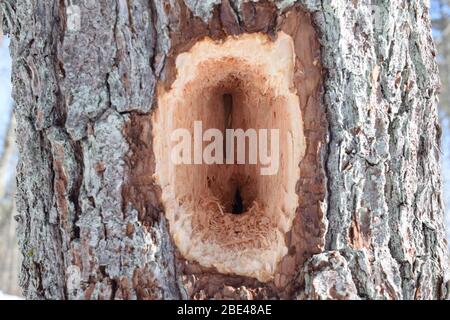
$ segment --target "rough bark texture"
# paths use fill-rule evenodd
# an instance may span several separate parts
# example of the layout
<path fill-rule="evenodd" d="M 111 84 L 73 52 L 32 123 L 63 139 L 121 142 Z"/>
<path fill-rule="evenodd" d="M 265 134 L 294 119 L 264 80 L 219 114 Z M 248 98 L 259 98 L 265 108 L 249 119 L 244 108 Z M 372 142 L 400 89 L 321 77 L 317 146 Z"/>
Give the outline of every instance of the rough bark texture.
<path fill-rule="evenodd" d="M 264 285 L 252 279 L 209 274 L 206 278 L 201 276 L 203 271 L 187 272 L 171 241 L 158 190 L 149 172 L 154 168 L 150 115 L 155 105 L 156 81 L 170 81 L 170 65 L 173 53 L 188 49 L 194 37 L 187 30 L 220 38 L 224 34 L 260 31 L 271 34 L 278 25 L 278 19 L 295 1 L 259 2 L 183 0 L 87 1 L 70 1 L 81 8 L 81 31 L 68 31 L 66 14 L 69 1 L 4 0 L 0 3 L 5 31 L 12 36 L 13 77 L 17 124 L 17 139 L 21 156 L 17 171 L 18 193 L 17 198 L 20 244 L 24 258 L 20 282 L 27 297 L 37 299 L 137 299 L 211 298 L 392 299 L 447 299 L 450 290 L 443 222 L 439 146 L 440 132 L 436 109 L 438 80 L 426 1 L 379 1 L 373 6 L 370 1 L 307 0 L 298 2 L 313 21 L 321 46 L 321 62 L 324 72 L 322 106 L 327 118 L 326 144 L 319 150 L 319 169 L 323 167 L 325 194 L 315 215 L 301 221 L 317 234 L 302 234 L 306 242 L 311 237 L 319 239 L 314 250 L 307 251 L 301 262 L 296 263 L 293 289 L 285 296 L 277 285 Z"/>

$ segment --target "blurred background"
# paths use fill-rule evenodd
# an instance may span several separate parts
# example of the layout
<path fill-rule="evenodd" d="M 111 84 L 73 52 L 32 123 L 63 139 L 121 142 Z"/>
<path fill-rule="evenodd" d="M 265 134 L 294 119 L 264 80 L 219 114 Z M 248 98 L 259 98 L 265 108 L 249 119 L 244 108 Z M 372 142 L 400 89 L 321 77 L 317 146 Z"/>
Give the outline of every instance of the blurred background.
<path fill-rule="evenodd" d="M 11 71 L 11 61 L 8 48 L 9 44 L 9 38 L 0 36 L 0 299 L 6 297 L 5 294 L 20 296 L 20 291 L 18 285 L 18 275 L 20 267 L 19 255 L 15 233 L 15 222 L 14 218 L 15 212 L 14 202 L 15 182 L 15 167 L 18 155 L 14 142 L 14 130 L 15 124 L 12 112 L 13 102 L 11 96 L 11 83 L 10 79 Z"/>
<path fill-rule="evenodd" d="M 14 204 L 15 182 L 15 166 L 19 157 L 14 142 L 14 134 L 15 122 L 12 114 L 13 104 L 11 96 L 11 61 L 9 53 L 9 39 L 0 35 L 0 299 L 20 297 L 21 293 L 18 284 L 18 275 L 20 268 L 20 256 L 15 235 L 15 209 Z M 433 34 L 438 51 L 437 56 L 442 84 L 439 107 L 443 133 L 442 149 L 443 155 L 444 195 L 446 207 L 447 238 L 450 240 L 450 186 L 450 0 L 430 0 L 430 10 L 433 27 Z"/>

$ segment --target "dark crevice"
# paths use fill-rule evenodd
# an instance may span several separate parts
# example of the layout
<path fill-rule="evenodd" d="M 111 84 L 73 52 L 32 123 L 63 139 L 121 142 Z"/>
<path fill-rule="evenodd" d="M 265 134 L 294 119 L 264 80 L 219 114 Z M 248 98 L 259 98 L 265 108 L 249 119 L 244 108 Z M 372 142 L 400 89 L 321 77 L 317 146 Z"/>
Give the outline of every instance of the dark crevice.
<path fill-rule="evenodd" d="M 230 94 L 226 93 L 225 95 L 224 93 L 222 98 L 223 100 L 225 119 L 225 129 L 227 129 L 231 128 L 231 120 L 233 105 L 233 96 Z"/>
<path fill-rule="evenodd" d="M 226 130 L 231 128 L 232 126 L 232 117 L 233 101 L 233 97 L 231 94 L 227 93 L 222 95 L 222 99 L 224 110 L 224 120 L 225 118 L 224 127 L 224 135 L 226 131 Z M 227 151 L 226 144 L 223 145 L 223 149 L 224 163 L 225 163 L 227 155 Z"/>
<path fill-rule="evenodd" d="M 80 238 L 80 229 L 77 225 L 78 220 L 82 213 L 82 209 L 80 205 L 79 200 L 81 190 L 83 182 L 84 170 L 83 150 L 82 149 L 81 143 L 78 141 L 72 143 L 75 157 L 77 165 L 77 171 L 75 179 L 69 195 L 69 200 L 73 203 L 74 207 L 74 215 L 72 223 L 73 227 L 71 236 L 71 240 Z"/>
<path fill-rule="evenodd" d="M 149 28 L 148 32 L 149 32 L 151 36 L 152 44 L 149 61 L 150 63 L 150 67 L 155 77 L 159 79 L 160 71 L 162 71 L 157 69 L 156 63 L 157 65 L 158 48 L 158 44 L 159 40 L 158 35 L 156 31 L 158 28 L 158 22 L 156 4 L 153 3 L 153 1 L 150 1 L 149 6 L 149 11 L 150 19 Z"/>
<path fill-rule="evenodd" d="M 230 6 L 236 16 L 237 19 L 240 27 L 242 26 L 242 19 L 240 15 L 240 11 L 239 7 L 240 5 L 238 1 L 230 1 Z"/>
<path fill-rule="evenodd" d="M 232 213 L 238 215 L 238 214 L 242 214 L 244 211 L 244 207 L 243 200 L 239 189 L 238 187 L 235 193 L 234 199 L 232 207 Z"/>

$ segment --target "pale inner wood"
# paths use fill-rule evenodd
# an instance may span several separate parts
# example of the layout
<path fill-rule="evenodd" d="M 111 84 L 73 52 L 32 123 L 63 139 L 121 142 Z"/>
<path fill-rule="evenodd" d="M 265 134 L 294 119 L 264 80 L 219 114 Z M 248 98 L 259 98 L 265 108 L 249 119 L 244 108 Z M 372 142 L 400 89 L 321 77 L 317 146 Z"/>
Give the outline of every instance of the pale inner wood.
<path fill-rule="evenodd" d="M 284 235 L 290 230 L 298 203 L 295 187 L 300 175 L 299 164 L 303 157 L 305 145 L 302 118 L 297 93 L 293 83 L 295 56 L 292 38 L 280 31 L 276 41 L 272 41 L 262 34 L 245 34 L 238 37 L 230 37 L 222 42 L 215 42 L 207 38 L 194 45 L 189 52 L 182 53 L 176 58 L 177 76 L 169 91 L 164 91 L 161 86 L 158 91 L 158 108 L 153 117 L 154 145 L 156 164 L 156 179 L 162 190 L 162 199 L 170 226 L 170 232 L 181 254 L 187 259 L 195 261 L 206 267 L 214 267 L 220 272 L 254 277 L 262 281 L 271 281 L 278 263 L 287 252 Z M 226 164 L 174 165 L 170 159 L 171 148 L 176 144 L 170 140 L 171 134 L 176 128 L 186 128 L 194 135 L 194 121 L 202 121 L 203 129 L 216 128 L 224 132 L 226 128 L 257 129 L 274 129 L 279 129 L 279 167 L 276 175 L 261 175 L 261 164 L 239 164 Z M 242 202 L 241 210 L 236 210 L 237 191 Z M 210 142 L 203 142 L 204 149 Z"/>

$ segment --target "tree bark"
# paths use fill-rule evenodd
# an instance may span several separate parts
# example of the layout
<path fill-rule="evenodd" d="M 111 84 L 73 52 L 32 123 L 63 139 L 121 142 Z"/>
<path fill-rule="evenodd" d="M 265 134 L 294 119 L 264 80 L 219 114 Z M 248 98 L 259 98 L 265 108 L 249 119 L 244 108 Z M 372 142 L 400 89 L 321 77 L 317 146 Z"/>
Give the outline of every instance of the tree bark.
<path fill-rule="evenodd" d="M 379 1 L 374 6 L 365 1 L 291 1 L 261 2 L 175 0 L 95 1 L 71 1 L 5 0 L 0 4 L 5 32 L 10 34 L 18 147 L 21 156 L 17 169 L 17 203 L 20 244 L 23 256 L 21 284 L 27 299 L 204 299 L 212 298 L 387 299 L 448 299 L 450 287 L 443 216 L 440 139 L 441 132 L 436 111 L 439 82 L 431 33 L 427 1 Z M 153 152 L 151 115 L 157 107 L 157 83 L 170 84 L 175 76 L 172 68 L 176 54 L 187 50 L 204 35 L 220 40 L 228 35 L 257 32 L 276 37 L 275 31 L 288 19 L 288 12 L 300 12 L 298 24 L 311 20 L 320 45 L 320 64 L 323 70 L 322 89 L 301 107 L 318 117 L 315 132 L 317 143 L 311 154 L 315 175 L 299 184 L 300 207 L 289 238 L 299 238 L 302 255 L 293 254 L 293 272 L 280 271 L 280 276 L 268 284 L 239 275 L 224 275 L 183 259 L 172 241 L 158 186 L 154 180 L 155 161 Z M 74 14 L 69 5 L 76 5 L 80 10 L 81 25 L 69 25 Z M 306 204 L 300 199 L 313 199 Z"/>

